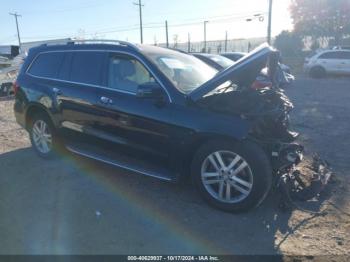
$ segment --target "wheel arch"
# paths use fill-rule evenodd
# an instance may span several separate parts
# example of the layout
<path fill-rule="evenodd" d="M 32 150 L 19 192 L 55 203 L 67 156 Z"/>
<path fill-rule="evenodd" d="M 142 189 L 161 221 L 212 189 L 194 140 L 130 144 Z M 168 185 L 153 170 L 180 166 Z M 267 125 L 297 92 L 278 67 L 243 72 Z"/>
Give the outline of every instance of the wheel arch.
<path fill-rule="evenodd" d="M 195 155 L 200 148 L 204 145 L 210 142 L 217 141 L 223 141 L 228 142 L 233 144 L 237 143 L 243 139 L 231 136 L 224 135 L 220 134 L 216 134 L 207 133 L 203 134 L 200 134 L 195 137 L 191 142 L 186 145 L 187 150 L 185 155 L 183 159 L 183 170 L 182 175 L 185 179 L 190 177 L 190 173 L 191 165 L 195 156 Z"/>
<path fill-rule="evenodd" d="M 321 77 L 316 75 L 315 74 L 315 70 L 322 70 L 324 72 L 325 76 L 328 72 L 324 66 L 320 64 L 316 64 L 314 65 L 310 68 L 309 73 L 312 77 Z"/>
<path fill-rule="evenodd" d="M 44 114 L 48 116 L 52 123 L 54 123 L 51 113 L 47 109 L 46 107 L 39 103 L 32 103 L 30 104 L 29 104 L 26 110 L 25 117 L 25 128 L 28 129 L 30 123 L 33 118 L 33 116 L 39 113 L 40 113 Z"/>

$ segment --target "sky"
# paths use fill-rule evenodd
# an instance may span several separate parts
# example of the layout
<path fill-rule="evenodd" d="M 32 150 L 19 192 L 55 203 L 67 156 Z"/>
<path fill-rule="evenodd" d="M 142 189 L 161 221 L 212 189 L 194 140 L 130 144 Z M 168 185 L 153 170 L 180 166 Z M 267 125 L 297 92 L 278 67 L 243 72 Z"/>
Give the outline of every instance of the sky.
<path fill-rule="evenodd" d="M 133 4 L 136 0 L 61 0 L 57 1 L 49 0 L 0 0 L 0 44 L 17 44 L 17 38 L 15 20 L 13 16 L 9 15 L 9 12 L 17 12 L 22 15 L 18 19 L 22 42 L 72 37 L 127 40 L 136 43 L 140 43 L 139 16 L 139 7 Z M 169 42 L 172 43 L 177 36 L 179 42 L 187 42 L 189 34 L 192 42 L 203 41 L 204 29 L 204 21 L 208 21 L 207 26 L 207 40 L 220 40 L 225 38 L 226 30 L 229 39 L 257 37 L 266 36 L 267 24 L 268 0 L 141 0 L 144 5 L 142 9 L 144 29 L 144 44 L 165 43 L 165 20 L 168 20 L 169 32 Z M 283 30 L 289 30 L 293 27 L 289 12 L 290 0 L 273 0 L 272 35 L 277 35 Z M 255 13 L 264 15 L 263 22 L 256 18 Z M 245 21 L 249 18 L 254 18 L 249 22 Z"/>

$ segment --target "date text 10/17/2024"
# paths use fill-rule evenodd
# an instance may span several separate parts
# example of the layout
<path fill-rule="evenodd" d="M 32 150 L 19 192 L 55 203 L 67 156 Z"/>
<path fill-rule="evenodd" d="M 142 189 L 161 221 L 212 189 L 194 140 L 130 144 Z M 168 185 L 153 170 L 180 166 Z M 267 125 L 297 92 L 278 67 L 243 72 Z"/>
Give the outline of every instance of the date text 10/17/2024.
<path fill-rule="evenodd" d="M 219 258 L 216 256 L 212 256 L 203 255 L 199 256 L 129 256 L 127 257 L 128 261 L 219 261 Z"/>

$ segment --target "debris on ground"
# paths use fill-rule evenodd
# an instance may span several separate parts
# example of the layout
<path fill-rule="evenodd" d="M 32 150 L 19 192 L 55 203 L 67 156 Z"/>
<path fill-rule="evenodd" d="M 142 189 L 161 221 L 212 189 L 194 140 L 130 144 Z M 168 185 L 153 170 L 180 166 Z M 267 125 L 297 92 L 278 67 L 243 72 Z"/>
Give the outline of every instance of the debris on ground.
<path fill-rule="evenodd" d="M 312 163 L 305 167 L 310 170 L 309 174 L 305 174 L 304 167 L 302 172 L 302 170 L 295 167 L 291 168 L 288 172 L 282 175 L 278 183 L 278 187 L 281 197 L 280 205 L 279 206 L 282 211 L 286 211 L 295 208 L 305 211 L 296 204 L 297 201 L 308 201 L 314 199 L 318 199 L 323 191 L 324 191 L 330 180 L 333 175 L 329 163 L 321 158 L 318 154 L 314 154 L 313 158 Z"/>

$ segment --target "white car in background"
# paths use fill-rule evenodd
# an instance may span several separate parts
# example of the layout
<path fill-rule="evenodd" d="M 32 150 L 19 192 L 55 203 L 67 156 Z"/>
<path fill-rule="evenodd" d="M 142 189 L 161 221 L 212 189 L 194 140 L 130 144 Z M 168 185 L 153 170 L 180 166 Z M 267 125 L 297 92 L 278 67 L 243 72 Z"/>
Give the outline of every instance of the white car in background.
<path fill-rule="evenodd" d="M 325 75 L 336 74 L 341 75 L 350 74 L 350 50 L 342 49 L 340 50 L 328 50 L 319 52 L 311 57 L 305 59 L 304 70 L 307 73 L 312 77 L 319 78 L 327 76 Z"/>

